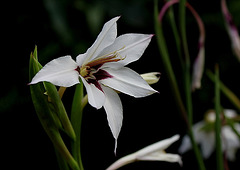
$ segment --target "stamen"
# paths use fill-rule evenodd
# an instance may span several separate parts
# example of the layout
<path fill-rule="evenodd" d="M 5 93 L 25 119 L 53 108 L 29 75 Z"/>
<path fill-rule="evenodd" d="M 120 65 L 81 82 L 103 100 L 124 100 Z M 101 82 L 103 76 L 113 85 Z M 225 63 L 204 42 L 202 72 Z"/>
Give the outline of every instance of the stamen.
<path fill-rule="evenodd" d="M 118 50 L 117 50 L 113 52 L 100 57 L 86 64 L 87 66 L 92 67 L 99 65 L 103 65 L 104 63 L 113 62 L 117 62 L 121 60 L 124 60 L 126 57 L 127 56 L 123 57 L 117 52 L 125 48 L 125 46 L 123 46 L 123 47 Z"/>
<path fill-rule="evenodd" d="M 84 77 L 89 74 L 90 68 L 89 66 L 84 66 L 80 68 L 79 72 L 82 77 Z"/>

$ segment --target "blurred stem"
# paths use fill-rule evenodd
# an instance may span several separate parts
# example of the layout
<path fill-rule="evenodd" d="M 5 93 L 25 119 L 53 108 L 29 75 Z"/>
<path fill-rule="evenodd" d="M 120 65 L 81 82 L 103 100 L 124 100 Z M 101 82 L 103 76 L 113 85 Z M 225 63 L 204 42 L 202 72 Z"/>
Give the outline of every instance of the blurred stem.
<path fill-rule="evenodd" d="M 170 22 L 172 29 L 175 40 L 176 45 L 179 58 L 181 65 L 182 69 L 183 67 L 184 66 L 182 57 L 181 44 L 180 38 L 177 28 L 175 20 L 173 8 L 171 7 L 169 7 L 169 11 L 168 14 L 170 21 Z"/>
<path fill-rule="evenodd" d="M 180 34 L 182 41 L 183 52 L 184 52 L 186 63 L 187 66 L 190 66 L 190 57 L 188 49 L 187 39 L 186 32 L 186 27 L 185 16 L 186 10 L 185 6 L 186 4 L 186 0 L 180 0 L 179 3 L 179 22 L 180 30 Z"/>
<path fill-rule="evenodd" d="M 232 103 L 240 112 L 240 99 L 228 88 L 219 80 L 219 83 L 220 89 L 223 93 Z M 211 81 L 215 82 L 214 74 L 209 70 L 207 70 L 206 73 L 210 80 L 213 80 Z"/>
<path fill-rule="evenodd" d="M 168 75 L 168 77 L 169 83 L 173 92 L 174 98 L 180 112 L 187 126 L 188 126 L 187 114 L 186 110 L 182 101 L 183 101 L 178 87 L 176 79 L 170 60 L 163 33 L 162 28 L 162 26 L 161 22 L 158 21 L 158 4 L 157 0 L 155 0 L 154 3 L 154 16 L 155 30 L 158 44 L 159 52 L 160 52 L 163 63 L 163 64 Z"/>
<path fill-rule="evenodd" d="M 215 108 L 216 116 L 215 129 L 216 147 L 216 158 L 217 170 L 223 170 L 223 158 L 221 140 L 221 123 L 220 116 L 221 112 L 220 99 L 220 89 L 219 74 L 219 70 L 218 65 L 216 65 L 215 72 Z"/>
<path fill-rule="evenodd" d="M 185 9 L 186 1 L 187 0 L 180 0 L 179 5 L 179 15 L 180 33 L 182 41 L 182 45 L 185 57 L 185 68 L 184 72 L 185 84 L 186 106 L 188 115 L 189 131 L 189 135 L 192 145 L 199 167 L 199 169 L 204 170 L 205 170 L 205 166 L 201 155 L 198 147 L 195 140 L 192 128 L 193 120 L 192 98 L 191 93 L 191 89 L 190 62 L 190 58 L 188 48 L 186 33 L 185 13 L 186 7 Z"/>
<path fill-rule="evenodd" d="M 81 137 L 81 131 L 82 117 L 83 109 L 82 105 L 83 93 L 83 84 L 81 81 L 80 84 L 76 85 L 75 93 L 74 96 L 72 105 L 71 118 L 72 125 L 76 135 L 76 140 L 72 142 L 72 152 L 73 156 L 77 161 L 80 168 L 80 170 L 82 170 L 84 169 L 82 164 L 81 153 L 80 145 L 81 143 L 80 139 Z"/>

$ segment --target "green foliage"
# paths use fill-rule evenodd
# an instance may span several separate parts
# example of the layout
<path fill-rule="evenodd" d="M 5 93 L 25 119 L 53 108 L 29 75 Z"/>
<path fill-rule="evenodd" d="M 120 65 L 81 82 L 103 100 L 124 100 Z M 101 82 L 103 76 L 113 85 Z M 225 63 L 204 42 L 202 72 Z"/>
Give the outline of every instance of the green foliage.
<path fill-rule="evenodd" d="M 62 104 L 56 103 L 54 104 L 55 108 L 54 110 L 51 105 L 53 105 L 48 101 L 48 97 L 44 94 L 46 90 L 43 84 L 41 83 L 37 83 L 39 84 L 31 85 L 30 88 L 33 103 L 38 117 L 45 131 L 49 137 L 53 144 L 57 152 L 57 154 L 61 154 L 62 159 L 59 158 L 59 161 L 61 161 L 61 166 L 65 165 L 67 170 L 67 164 L 62 162 L 67 162 L 70 166 L 72 169 L 77 170 L 79 169 L 78 165 L 68 150 L 63 140 L 59 131 L 60 126 L 59 124 L 60 120 L 64 123 L 63 119 L 55 115 L 59 110 L 58 106 Z M 37 51 L 37 47 L 35 47 L 35 49 L 33 53 L 31 53 L 29 65 L 29 79 L 31 80 L 35 74 L 39 71 L 41 67 L 39 63 L 38 64 Z M 50 95 L 52 100 L 57 98 L 57 91 L 54 90 L 51 86 L 52 85 L 46 84 L 48 90 L 47 90 Z"/>

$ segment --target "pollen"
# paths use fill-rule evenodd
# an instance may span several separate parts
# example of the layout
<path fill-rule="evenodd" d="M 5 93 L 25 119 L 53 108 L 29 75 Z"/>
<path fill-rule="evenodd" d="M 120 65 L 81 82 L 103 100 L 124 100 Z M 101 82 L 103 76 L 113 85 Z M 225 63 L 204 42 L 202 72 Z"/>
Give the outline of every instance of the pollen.
<path fill-rule="evenodd" d="M 84 77 L 85 77 L 89 74 L 90 68 L 89 66 L 84 66 L 80 68 L 80 72 L 79 70 L 81 76 Z"/>

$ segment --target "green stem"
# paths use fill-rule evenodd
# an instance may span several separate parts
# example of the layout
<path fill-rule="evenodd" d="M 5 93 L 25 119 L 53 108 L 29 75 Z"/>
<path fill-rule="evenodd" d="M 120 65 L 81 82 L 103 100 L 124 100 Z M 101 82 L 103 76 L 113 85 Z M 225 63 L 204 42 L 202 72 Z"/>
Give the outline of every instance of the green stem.
<path fill-rule="evenodd" d="M 173 7 L 171 7 L 173 6 L 169 7 L 169 11 L 168 14 L 169 18 L 173 33 L 175 40 L 176 45 L 179 58 L 181 66 L 182 70 L 184 66 L 183 62 L 184 64 L 182 56 L 181 43 L 180 38 L 176 24 L 174 14 Z"/>
<path fill-rule="evenodd" d="M 219 80 L 220 89 L 223 93 L 232 103 L 240 112 L 240 99 L 227 87 Z M 210 70 L 207 70 L 206 73 L 210 80 L 213 80 L 211 81 L 215 82 L 214 75 Z"/>
<path fill-rule="evenodd" d="M 80 168 L 80 170 L 82 170 L 84 169 L 82 164 L 81 153 L 80 145 L 81 141 L 80 142 L 81 134 L 82 114 L 83 112 L 82 102 L 83 96 L 83 84 L 81 81 L 80 84 L 76 85 L 76 88 L 73 100 L 71 114 L 71 119 L 72 125 L 76 135 L 76 140 L 72 142 L 72 152 L 73 156 L 77 161 Z"/>
<path fill-rule="evenodd" d="M 186 4 L 186 0 L 180 0 L 179 5 L 179 19 L 180 33 L 182 41 L 183 52 L 184 52 L 186 63 L 188 65 L 190 65 L 190 57 L 188 47 L 187 41 L 186 30 L 185 14 L 186 12 L 185 8 Z"/>
<path fill-rule="evenodd" d="M 38 117 L 45 131 L 52 142 L 56 151 L 57 156 L 65 162 L 63 163 L 67 170 L 68 168 L 66 164 L 66 162 L 68 163 L 70 167 L 74 170 L 79 170 L 78 164 L 77 163 L 72 156 L 65 144 L 63 140 L 59 131 L 59 121 L 55 121 L 57 117 L 52 116 L 56 113 L 52 112 L 51 106 L 47 98 L 44 94 L 45 90 L 43 84 L 41 83 L 37 83 L 39 84 L 32 85 L 30 86 L 30 90 L 33 103 Z M 37 57 L 37 48 L 35 48 L 34 53 L 32 53 L 30 57 L 29 70 L 29 74 L 30 82 L 34 76 L 40 69 Z"/>
<path fill-rule="evenodd" d="M 57 159 L 57 160 L 59 167 L 60 170 L 69 170 L 69 167 L 65 159 L 63 159 L 61 155 L 57 149 L 55 147 L 55 152 Z"/>
<path fill-rule="evenodd" d="M 215 130 L 216 148 L 216 158 L 217 168 L 218 170 L 222 170 L 224 169 L 223 162 L 223 157 L 221 143 L 221 124 L 220 115 L 221 111 L 220 100 L 220 89 L 219 74 L 219 70 L 217 65 L 216 67 L 215 72 L 215 109 L 216 115 Z"/>
<path fill-rule="evenodd" d="M 204 170 L 206 169 L 201 155 L 198 147 L 195 140 L 192 128 L 193 120 L 192 98 L 191 93 L 191 87 L 190 68 L 190 57 L 189 53 L 188 48 L 186 33 L 185 13 L 185 10 L 186 0 L 180 0 L 179 7 L 179 14 L 180 32 L 182 41 L 182 45 L 185 57 L 185 68 L 184 72 L 185 76 L 185 86 L 186 102 L 186 106 L 188 115 L 189 131 L 189 135 L 192 145 L 199 167 L 199 169 Z"/>
<path fill-rule="evenodd" d="M 158 45 L 159 49 L 165 69 L 168 75 L 169 83 L 171 87 L 174 96 L 175 96 L 174 98 L 180 112 L 187 126 L 188 126 L 187 115 L 186 109 L 185 108 L 183 102 L 178 86 L 176 79 L 171 63 L 167 48 L 163 33 L 162 26 L 161 22 L 158 21 L 158 5 L 157 0 L 155 0 L 154 3 L 154 17 L 155 29 Z"/>
<path fill-rule="evenodd" d="M 190 88 L 191 89 L 190 73 L 186 68 L 185 75 L 185 82 L 186 102 L 188 115 L 189 129 L 189 134 L 188 132 L 191 141 L 192 147 L 196 157 L 199 167 L 200 170 L 204 170 L 206 169 L 204 164 L 203 159 L 200 153 L 199 149 L 195 140 L 195 138 L 193 132 L 193 124 L 192 122 L 193 118 L 192 99 L 191 92 Z"/>

